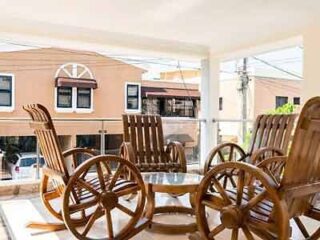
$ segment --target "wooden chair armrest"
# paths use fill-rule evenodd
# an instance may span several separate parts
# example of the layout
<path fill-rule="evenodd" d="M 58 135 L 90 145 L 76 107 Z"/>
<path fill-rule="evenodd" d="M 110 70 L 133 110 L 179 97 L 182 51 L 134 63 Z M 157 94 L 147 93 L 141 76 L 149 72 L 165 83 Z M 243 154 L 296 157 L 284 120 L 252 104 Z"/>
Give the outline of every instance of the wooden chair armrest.
<path fill-rule="evenodd" d="M 178 162 L 181 166 L 181 171 L 183 172 L 187 172 L 187 165 L 185 153 L 183 145 L 180 142 L 176 141 L 172 141 L 168 143 L 166 147 L 166 151 L 171 157 L 171 154 L 174 148 L 177 152 L 177 160 Z"/>
<path fill-rule="evenodd" d="M 84 148 L 71 148 L 73 149 L 69 149 L 63 152 L 62 154 L 64 158 L 65 159 L 70 156 L 74 156 L 72 157 L 73 165 L 74 169 L 78 167 L 78 164 L 76 160 L 76 155 L 80 153 L 84 153 L 88 155 L 95 156 L 99 155 L 94 151 L 95 150 Z"/>
<path fill-rule="evenodd" d="M 292 198 L 296 198 L 305 196 L 313 194 L 316 194 L 320 192 L 320 181 L 315 182 L 306 184 L 299 184 L 282 188 L 281 190 L 285 195 L 285 197 Z"/>
<path fill-rule="evenodd" d="M 132 144 L 129 142 L 123 142 L 120 147 L 119 155 L 123 158 L 133 163 L 134 165 L 136 162 L 136 157 Z"/>
<path fill-rule="evenodd" d="M 281 149 L 273 147 L 264 147 L 259 149 L 258 149 L 252 153 L 251 159 L 251 163 L 255 165 L 259 164 L 263 159 L 266 159 L 266 154 L 268 153 L 271 155 L 268 157 L 279 156 L 283 156 L 285 155 L 283 151 Z"/>
<path fill-rule="evenodd" d="M 59 172 L 55 170 L 51 169 L 47 167 L 43 167 L 42 170 L 44 175 L 45 175 L 51 178 L 51 179 L 55 179 L 57 181 L 63 183 L 61 184 L 65 184 L 67 183 L 67 179 L 65 175 L 65 174 Z"/>
<path fill-rule="evenodd" d="M 278 156 L 274 157 L 268 158 L 264 160 L 257 164 L 257 167 L 261 169 L 269 175 L 273 180 L 279 184 L 280 184 L 281 178 L 282 178 L 283 170 L 287 160 L 287 156 Z"/>

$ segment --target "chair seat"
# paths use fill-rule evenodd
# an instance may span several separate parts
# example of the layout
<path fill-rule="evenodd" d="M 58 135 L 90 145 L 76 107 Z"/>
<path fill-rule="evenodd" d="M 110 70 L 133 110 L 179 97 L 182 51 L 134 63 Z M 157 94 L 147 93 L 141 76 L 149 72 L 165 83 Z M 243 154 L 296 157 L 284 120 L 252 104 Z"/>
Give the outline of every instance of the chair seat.
<path fill-rule="evenodd" d="M 117 193 L 119 196 L 123 196 L 131 193 L 126 193 L 129 192 L 134 191 L 134 189 L 138 190 L 138 188 L 137 184 L 131 181 L 123 179 L 118 179 L 120 180 L 117 180 L 113 189 L 113 191 Z M 79 186 L 74 190 L 76 191 L 79 198 L 79 200 L 84 200 L 89 199 L 93 197 L 95 197 L 95 195 L 83 187 Z M 94 177 L 89 180 L 86 181 L 93 189 L 99 192 L 101 191 L 101 188 L 98 177 Z M 107 188 L 110 183 L 110 178 L 108 174 L 104 177 L 106 188 Z"/>
<path fill-rule="evenodd" d="M 171 171 L 177 171 L 181 169 L 181 164 L 179 163 L 175 163 L 169 162 L 171 163 L 137 163 L 136 165 L 138 169 L 142 172 L 157 172 L 162 171 L 166 172 Z"/>

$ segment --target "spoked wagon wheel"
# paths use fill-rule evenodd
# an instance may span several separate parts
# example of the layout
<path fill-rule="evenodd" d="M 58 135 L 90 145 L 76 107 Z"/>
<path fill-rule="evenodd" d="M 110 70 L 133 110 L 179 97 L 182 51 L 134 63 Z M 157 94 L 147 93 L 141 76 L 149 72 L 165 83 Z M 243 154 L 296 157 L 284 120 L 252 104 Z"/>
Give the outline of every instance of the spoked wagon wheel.
<path fill-rule="evenodd" d="M 205 167 L 204 170 L 205 174 L 207 172 L 214 167 L 216 163 L 235 162 L 244 160 L 246 156 L 245 152 L 237 144 L 231 143 L 225 143 L 220 145 L 215 148 L 210 152 L 206 161 Z M 218 178 L 219 181 L 223 183 L 223 187 L 226 188 L 230 183 L 234 188 L 236 185 L 235 181 L 233 176 L 237 175 L 237 170 L 235 169 L 231 171 L 229 171 L 221 172 L 219 177 Z"/>
<path fill-rule="evenodd" d="M 170 161 L 169 163 L 177 166 L 176 169 L 177 170 L 171 171 L 174 172 L 184 172 L 184 174 L 187 170 L 185 166 L 186 166 L 186 160 L 184 154 L 184 150 L 181 144 L 177 142 L 170 142 L 167 146 L 166 151 L 170 159 Z M 179 194 L 177 193 L 170 193 L 169 195 L 172 197 L 176 198 L 180 196 L 184 195 L 184 193 Z M 192 200 L 192 196 L 190 194 L 190 200 Z M 170 169 L 175 169 L 174 167 Z M 180 161 L 184 161 L 183 163 Z"/>
<path fill-rule="evenodd" d="M 58 181 L 45 174 L 43 174 L 41 181 L 40 190 L 40 194 L 42 201 L 44 205 L 51 214 L 59 220 L 63 221 L 61 206 L 61 203 L 57 203 L 63 194 L 64 188 L 64 183 Z M 86 149 L 75 148 L 67 151 L 63 153 L 63 158 L 70 160 L 71 166 L 71 172 L 77 167 L 77 161 L 79 157 L 87 159 L 96 155 L 92 150 Z M 84 218 L 83 221 L 87 221 Z"/>
<path fill-rule="evenodd" d="M 146 197 L 144 185 L 142 178 L 135 166 L 126 160 L 115 156 L 108 155 L 104 156 L 97 156 L 80 165 L 68 182 L 65 192 L 63 202 L 63 217 L 66 225 L 77 239 L 128 239 L 128 235 L 133 233 L 137 224 L 141 217 L 145 204 L 145 197 Z M 90 216 L 84 227 L 78 227 L 73 223 L 75 218 L 83 212 Z M 126 207 L 126 202 L 120 198 L 131 193 L 137 193 L 137 201 Z M 129 181 L 122 178 L 123 171 L 129 171 L 132 177 Z M 80 191 L 82 193 L 81 197 L 76 193 Z M 94 173 L 89 169 L 95 169 Z M 110 174 L 110 169 L 113 170 Z"/>
<path fill-rule="evenodd" d="M 131 144 L 128 144 L 124 142 L 120 147 L 119 155 L 120 157 L 129 161 L 131 159 L 135 159 L 135 156 L 134 151 Z M 129 201 L 130 201 L 134 199 L 137 195 L 137 193 L 132 193 L 122 197 L 126 200 Z M 127 172 L 123 172 L 123 177 L 127 179 L 128 180 L 132 177 L 130 172 L 126 171 Z"/>
<path fill-rule="evenodd" d="M 285 205 L 280 199 L 276 192 L 277 184 L 266 173 L 254 166 L 244 163 L 234 163 L 230 162 L 228 163 L 220 164 L 210 170 L 200 184 L 196 199 L 196 213 L 199 230 L 203 240 L 215 239 L 218 235 L 223 236 L 222 239 L 230 239 L 234 240 L 239 239 L 240 235 L 244 235 L 246 239 L 276 239 L 285 240 L 289 239 L 289 221 Z M 237 168 L 238 174 L 235 188 L 230 188 L 224 189 L 218 179 L 221 173 L 227 170 L 232 170 Z M 213 215 L 218 213 L 220 216 L 220 223 L 211 221 L 215 219 Z M 210 191 L 210 186 L 215 188 L 214 192 Z M 206 217 L 206 211 L 209 211 L 209 218 Z"/>
<path fill-rule="evenodd" d="M 166 150 L 166 151 L 170 159 L 168 162 L 168 163 L 173 165 L 172 169 L 176 169 L 172 171 L 175 172 L 187 172 L 185 155 L 184 154 L 184 149 L 181 143 L 177 142 L 171 142 L 167 145 Z"/>

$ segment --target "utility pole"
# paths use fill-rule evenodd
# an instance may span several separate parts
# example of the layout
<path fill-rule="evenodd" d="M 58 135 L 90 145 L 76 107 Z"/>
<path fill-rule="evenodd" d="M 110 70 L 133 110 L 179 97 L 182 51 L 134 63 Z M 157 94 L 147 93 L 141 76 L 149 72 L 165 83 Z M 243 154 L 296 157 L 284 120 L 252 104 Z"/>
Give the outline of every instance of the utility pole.
<path fill-rule="evenodd" d="M 242 125 L 242 140 L 244 143 L 246 135 L 247 131 L 247 121 L 246 123 L 247 117 L 247 113 L 248 109 L 247 102 L 247 94 L 249 82 L 249 78 L 247 68 L 248 59 L 247 58 L 243 58 L 243 64 L 242 68 L 239 72 L 240 82 L 240 86 L 239 90 L 241 95 L 242 100 L 241 119 L 243 120 Z"/>

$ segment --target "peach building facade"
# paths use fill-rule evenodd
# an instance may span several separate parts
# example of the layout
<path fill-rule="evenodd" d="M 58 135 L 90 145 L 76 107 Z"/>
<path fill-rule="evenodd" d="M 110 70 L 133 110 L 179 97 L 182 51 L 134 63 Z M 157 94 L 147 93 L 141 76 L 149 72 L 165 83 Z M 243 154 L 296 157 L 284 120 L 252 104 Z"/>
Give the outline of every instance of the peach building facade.
<path fill-rule="evenodd" d="M 12 52 L 0 52 L 0 76 L 9 76 L 11 81 L 11 106 L 0 106 L 0 118 L 14 119 L 19 118 L 26 118 L 27 115 L 21 106 L 31 103 L 39 103 L 45 105 L 54 119 L 92 119 L 113 118 L 120 119 L 122 114 L 126 112 L 140 112 L 140 107 L 136 109 L 128 109 L 127 102 L 127 85 L 136 86 L 140 95 L 141 78 L 145 70 L 123 62 L 92 52 L 85 52 L 62 49 L 46 48 Z M 66 147 L 75 146 L 76 142 L 76 135 L 87 134 L 98 134 L 102 127 L 110 134 L 119 134 L 122 127 L 121 122 L 110 122 L 92 121 L 72 122 L 56 121 L 58 135 L 67 136 L 62 141 Z M 0 121 L 0 136 L 28 136 L 33 135 L 27 123 L 23 122 L 10 122 Z M 140 106 L 140 96 L 138 96 L 138 106 Z M 59 86 L 64 90 L 58 93 Z M 5 102 L 10 98 L 4 95 Z M 83 93 L 80 89 L 86 89 Z M 58 102 L 62 103 L 60 108 Z"/>
<path fill-rule="evenodd" d="M 247 119 L 254 120 L 259 114 L 263 114 L 276 109 L 277 105 L 285 102 L 297 104 L 297 112 L 299 109 L 299 105 L 302 92 L 302 88 L 303 80 L 296 80 L 275 78 L 256 76 L 250 76 L 250 80 L 247 93 Z M 241 137 L 241 122 L 232 122 L 229 120 L 241 120 L 241 115 L 242 103 L 241 96 L 239 91 L 240 83 L 239 79 L 220 80 L 220 105 L 219 118 L 222 120 L 219 124 L 220 131 L 219 134 L 224 139 L 233 139 L 237 138 L 237 142 Z M 252 125 L 252 122 L 247 123 L 249 131 Z"/>

